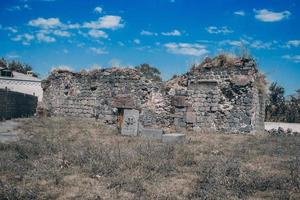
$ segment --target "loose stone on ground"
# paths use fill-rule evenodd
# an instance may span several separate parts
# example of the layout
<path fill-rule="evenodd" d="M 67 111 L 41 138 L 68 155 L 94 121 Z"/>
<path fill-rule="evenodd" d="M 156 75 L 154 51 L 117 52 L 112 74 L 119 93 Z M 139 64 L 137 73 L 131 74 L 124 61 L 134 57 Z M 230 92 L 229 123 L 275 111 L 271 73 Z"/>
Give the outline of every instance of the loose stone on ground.
<path fill-rule="evenodd" d="M 169 144 L 180 143 L 184 142 L 185 138 L 186 138 L 185 134 L 179 133 L 169 133 L 171 134 L 167 134 L 163 135 L 162 140 L 163 143 Z"/>

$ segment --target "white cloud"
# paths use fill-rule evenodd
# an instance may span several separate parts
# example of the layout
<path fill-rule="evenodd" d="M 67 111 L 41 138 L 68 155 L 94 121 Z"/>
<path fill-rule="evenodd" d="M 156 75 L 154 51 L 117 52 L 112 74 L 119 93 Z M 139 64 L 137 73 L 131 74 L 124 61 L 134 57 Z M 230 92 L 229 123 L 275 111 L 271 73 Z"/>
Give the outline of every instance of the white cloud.
<path fill-rule="evenodd" d="M 28 4 L 24 4 L 23 8 L 26 9 L 31 9 L 31 8 Z"/>
<path fill-rule="evenodd" d="M 236 40 L 224 40 L 219 42 L 220 45 L 228 45 L 238 47 L 244 47 L 242 46 L 250 47 L 256 49 L 274 49 L 276 44 L 277 44 L 277 41 L 265 42 L 260 40 L 256 40 L 248 38 L 246 41 L 246 39 Z"/>
<path fill-rule="evenodd" d="M 149 36 L 154 36 L 152 35 L 157 36 L 157 33 L 156 33 L 149 31 L 143 30 L 139 33 L 142 35 Z"/>
<path fill-rule="evenodd" d="M 89 67 L 88 71 L 100 69 L 102 69 L 102 66 L 98 64 L 93 64 Z"/>
<path fill-rule="evenodd" d="M 71 22 L 66 23 L 66 24 L 61 22 L 59 18 L 45 18 L 39 17 L 39 18 L 32 20 L 29 21 L 28 24 L 30 26 L 36 27 L 42 29 L 58 29 L 58 28 L 63 30 L 72 29 L 80 29 L 81 27 L 82 26 L 78 23 L 77 23 L 72 24 Z"/>
<path fill-rule="evenodd" d="M 119 59 L 113 58 L 115 59 L 111 59 L 109 62 L 109 66 L 110 65 L 113 67 L 121 67 L 121 61 Z"/>
<path fill-rule="evenodd" d="M 272 49 L 273 47 L 272 48 L 273 43 L 271 42 L 264 42 L 260 40 L 255 40 L 251 42 L 250 47 L 257 49 Z"/>
<path fill-rule="evenodd" d="M 296 47 L 300 46 L 300 40 L 290 40 L 286 43 L 286 47 L 291 48 L 292 47 Z"/>
<path fill-rule="evenodd" d="M 52 43 L 56 41 L 56 39 L 52 37 L 48 36 L 41 32 L 39 33 L 37 33 L 36 36 L 37 40 L 41 42 Z"/>
<path fill-rule="evenodd" d="M 21 43 L 24 45 L 30 45 L 31 40 L 35 39 L 34 38 L 34 36 L 30 34 L 26 33 L 24 34 L 16 35 L 15 37 L 10 40 L 17 41 L 23 42 Z"/>
<path fill-rule="evenodd" d="M 220 45 L 228 45 L 232 46 L 241 47 L 246 44 L 248 44 L 248 41 L 242 40 L 224 40 L 220 42 Z"/>
<path fill-rule="evenodd" d="M 21 6 L 13 6 L 6 9 L 9 11 L 20 11 L 21 10 Z"/>
<path fill-rule="evenodd" d="M 292 13 L 288 11 L 276 12 L 270 11 L 266 9 L 264 9 L 258 10 L 254 9 L 255 17 L 257 19 L 264 22 L 275 22 L 280 21 L 284 19 L 287 19 L 291 14 Z"/>
<path fill-rule="evenodd" d="M 61 27 L 64 29 L 79 29 L 81 27 L 80 24 L 76 23 L 74 24 L 69 24 L 71 23 L 67 24 L 61 24 Z"/>
<path fill-rule="evenodd" d="M 108 36 L 104 31 L 100 30 L 97 30 L 93 29 L 88 32 L 88 33 L 91 37 L 96 38 L 108 38 Z"/>
<path fill-rule="evenodd" d="M 119 41 L 118 40 L 118 45 L 121 46 L 125 46 L 125 44 L 123 42 Z"/>
<path fill-rule="evenodd" d="M 25 39 L 29 41 L 34 39 L 34 36 L 30 34 L 25 33 L 24 35 L 23 35 Z"/>
<path fill-rule="evenodd" d="M 95 6 L 94 12 L 100 14 L 102 13 L 103 9 L 101 7 L 97 6 L 96 8 Z"/>
<path fill-rule="evenodd" d="M 103 49 L 94 47 L 91 47 L 90 50 L 96 54 L 100 55 L 103 54 L 107 54 L 108 52 Z"/>
<path fill-rule="evenodd" d="M 23 35 L 18 35 L 15 37 L 10 39 L 13 41 L 21 41 L 23 37 Z"/>
<path fill-rule="evenodd" d="M 210 52 L 206 49 L 206 46 L 195 43 L 196 44 L 186 43 L 168 43 L 164 45 L 167 49 L 168 52 L 174 54 L 188 55 L 193 56 L 199 56 L 204 55 Z"/>
<path fill-rule="evenodd" d="M 61 25 L 61 23 L 59 19 L 60 18 L 47 18 L 49 19 L 41 18 L 41 17 L 34 20 L 29 21 L 28 25 L 29 24 L 31 26 L 43 28 L 47 29 L 48 28 L 53 28 Z"/>
<path fill-rule="evenodd" d="M 76 46 L 81 48 L 85 46 L 87 44 L 83 43 L 78 43 Z"/>
<path fill-rule="evenodd" d="M 238 10 L 240 11 L 235 11 L 234 14 L 237 15 L 241 16 L 245 16 L 245 12 L 242 10 Z"/>
<path fill-rule="evenodd" d="M 285 55 L 283 56 L 282 57 L 282 58 L 290 60 L 297 63 L 300 63 L 300 55 Z"/>
<path fill-rule="evenodd" d="M 139 39 L 135 39 L 132 41 L 136 44 L 140 44 L 141 43 Z"/>
<path fill-rule="evenodd" d="M 111 29 L 113 30 L 124 27 L 124 24 L 122 24 L 122 18 L 120 16 L 106 15 L 107 16 L 100 17 L 97 21 L 85 22 L 83 26 L 83 27 L 87 28 L 98 29 Z"/>
<path fill-rule="evenodd" d="M 9 59 L 15 59 L 21 57 L 15 52 L 11 52 L 7 54 L 6 54 L 5 58 L 6 57 Z"/>
<path fill-rule="evenodd" d="M 147 45 L 148 46 L 142 46 L 135 49 L 142 51 L 149 50 L 147 51 L 152 52 L 151 46 Z"/>
<path fill-rule="evenodd" d="M 4 29 L 9 31 L 13 33 L 17 33 L 18 31 L 16 28 L 12 27 L 5 27 Z"/>
<path fill-rule="evenodd" d="M 213 26 L 209 26 L 211 27 L 207 27 L 206 29 L 208 33 L 213 34 L 227 34 L 235 32 L 229 29 L 228 28 L 227 26 L 219 27 Z"/>
<path fill-rule="evenodd" d="M 170 32 L 162 32 L 161 34 L 165 36 L 181 36 L 181 32 L 176 29 Z"/>
<path fill-rule="evenodd" d="M 52 32 L 54 33 L 52 34 L 62 37 L 69 37 L 72 35 L 67 31 L 56 30 Z"/>
<path fill-rule="evenodd" d="M 53 32 L 53 30 L 49 29 L 42 29 L 38 30 L 38 33 L 48 34 L 52 34 Z"/>
<path fill-rule="evenodd" d="M 88 37 L 88 34 L 80 30 L 78 30 L 77 34 L 78 32 L 78 34 L 83 36 L 84 37 Z"/>
<path fill-rule="evenodd" d="M 18 5 L 7 8 L 5 9 L 12 12 L 13 11 L 17 11 L 26 10 L 24 9 L 29 10 L 32 8 L 27 4 L 23 4 L 25 5 Z"/>

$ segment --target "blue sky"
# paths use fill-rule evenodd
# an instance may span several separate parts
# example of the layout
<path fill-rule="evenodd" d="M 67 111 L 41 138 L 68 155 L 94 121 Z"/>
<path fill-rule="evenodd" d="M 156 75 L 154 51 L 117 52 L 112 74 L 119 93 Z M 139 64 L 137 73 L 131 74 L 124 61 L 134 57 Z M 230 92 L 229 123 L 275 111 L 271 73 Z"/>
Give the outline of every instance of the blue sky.
<path fill-rule="evenodd" d="M 164 79 L 168 79 L 174 74 L 184 73 L 190 68 L 191 64 L 201 62 L 206 55 L 211 57 L 224 52 L 239 54 L 242 45 L 246 48 L 257 61 L 262 71 L 266 74 L 269 81 L 276 81 L 286 88 L 287 94 L 291 94 L 300 87 L 300 0 L 212 0 L 208 1 L 188 0 L 63 0 L 0 0 L 0 56 L 10 59 L 16 59 L 29 64 L 44 77 L 50 72 L 53 67 L 69 67 L 76 71 L 90 68 L 116 66 L 125 66 L 132 67 L 145 62 L 157 67 L 161 70 Z"/>

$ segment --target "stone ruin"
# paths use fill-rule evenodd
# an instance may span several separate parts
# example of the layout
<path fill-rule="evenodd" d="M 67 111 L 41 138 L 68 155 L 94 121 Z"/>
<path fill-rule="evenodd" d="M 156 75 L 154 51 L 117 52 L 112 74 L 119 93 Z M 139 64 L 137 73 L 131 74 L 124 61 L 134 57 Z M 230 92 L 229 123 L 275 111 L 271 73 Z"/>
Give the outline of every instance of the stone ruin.
<path fill-rule="evenodd" d="M 231 133 L 255 133 L 264 131 L 265 89 L 265 79 L 258 70 L 255 60 L 248 58 L 237 58 L 221 55 L 212 59 L 206 58 L 201 64 L 193 66 L 190 71 L 185 74 L 174 77 L 170 80 L 165 82 L 154 80 L 147 78 L 139 70 L 130 68 L 114 68 L 102 69 L 77 73 L 61 70 L 54 70 L 51 74 L 42 84 L 44 92 L 43 102 L 50 116 L 69 116 L 95 118 L 107 124 L 120 126 L 124 135 L 137 135 L 144 131 L 149 132 L 158 128 L 166 132 L 189 130 L 204 132 Z"/>

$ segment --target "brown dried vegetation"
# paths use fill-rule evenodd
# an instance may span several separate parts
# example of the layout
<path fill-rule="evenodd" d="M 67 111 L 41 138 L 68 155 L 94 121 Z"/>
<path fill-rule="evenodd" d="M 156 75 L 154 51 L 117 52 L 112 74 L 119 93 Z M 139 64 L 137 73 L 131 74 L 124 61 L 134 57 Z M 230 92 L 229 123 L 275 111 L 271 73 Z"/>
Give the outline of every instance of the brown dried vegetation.
<path fill-rule="evenodd" d="M 252 136 L 188 133 L 188 138 L 186 143 L 178 145 L 167 145 L 138 138 L 122 137 L 113 129 L 103 126 L 92 120 L 57 118 L 48 118 L 44 119 L 29 119 L 23 121 L 24 138 L 15 143 L 5 144 L 0 144 L 0 199 L 266 199 L 300 199 L 300 167 L 299 152 L 300 136 L 283 136 L 261 135 Z"/>

